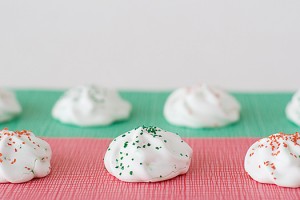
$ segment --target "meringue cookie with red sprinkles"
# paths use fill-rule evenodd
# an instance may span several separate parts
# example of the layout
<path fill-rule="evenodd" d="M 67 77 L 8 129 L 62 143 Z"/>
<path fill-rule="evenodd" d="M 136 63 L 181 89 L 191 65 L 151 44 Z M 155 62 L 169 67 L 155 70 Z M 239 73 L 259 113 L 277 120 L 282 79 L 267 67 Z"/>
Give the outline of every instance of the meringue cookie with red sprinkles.
<path fill-rule="evenodd" d="M 111 174 L 122 181 L 129 182 L 156 182 L 171 179 L 179 175 L 187 173 L 190 166 L 192 155 L 192 148 L 185 142 L 177 134 L 169 132 L 153 126 L 142 126 L 127 132 L 114 139 L 110 144 L 105 155 L 104 160 L 105 167 L 108 171 Z"/>
<path fill-rule="evenodd" d="M 32 132 L 24 130 L 22 131 L 10 131 L 7 129 L 3 129 L 5 130 L 0 131 L 0 183 L 21 183 L 29 181 L 35 178 L 41 178 L 46 176 L 50 173 L 51 169 L 50 161 L 51 159 L 52 153 L 50 145 L 45 141 L 35 136 Z"/>
<path fill-rule="evenodd" d="M 172 124 L 177 126 L 181 126 L 193 128 L 211 128 L 225 126 L 229 124 L 233 123 L 239 120 L 240 116 L 240 105 L 236 99 L 232 96 L 226 92 L 218 88 L 206 85 L 207 84 L 201 84 L 190 87 L 186 87 L 180 88 L 171 93 L 167 99 L 164 108 L 164 115 L 167 121 Z"/>
<path fill-rule="evenodd" d="M 279 186 L 295 188 L 300 187 L 300 135 L 297 131 L 295 134 L 291 134 L 277 133 L 265 138 L 259 140 L 252 145 L 247 152 L 245 157 L 244 164 L 245 171 L 256 181 L 262 183 L 275 184 Z"/>
<path fill-rule="evenodd" d="M 21 113 L 22 109 L 15 95 L 11 92 L 4 89 L 0 89 L 0 123 L 8 121 L 12 119 Z"/>
<path fill-rule="evenodd" d="M 287 118 L 294 123 L 299 126 L 300 126 L 300 90 L 293 95 L 293 96 L 291 100 L 288 104 L 285 111 L 286 113 Z"/>
<path fill-rule="evenodd" d="M 69 90 L 57 101 L 52 110 L 52 116 L 56 119 L 63 123 L 75 125 L 84 127 L 93 126 L 102 126 L 109 125 L 116 121 L 128 119 L 131 111 L 131 104 L 120 97 L 117 91 L 105 88 L 92 85 L 85 85 L 76 87 Z"/>

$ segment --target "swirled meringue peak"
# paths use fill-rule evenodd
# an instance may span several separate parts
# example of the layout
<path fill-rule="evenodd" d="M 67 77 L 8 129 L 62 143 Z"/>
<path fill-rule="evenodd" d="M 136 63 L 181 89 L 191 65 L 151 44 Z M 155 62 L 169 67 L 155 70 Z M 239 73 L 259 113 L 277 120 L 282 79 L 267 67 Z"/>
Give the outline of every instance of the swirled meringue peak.
<path fill-rule="evenodd" d="M 286 115 L 288 119 L 299 126 L 300 126 L 300 90 L 293 95 L 292 99 L 288 104 L 286 108 Z"/>
<path fill-rule="evenodd" d="M 50 161 L 52 153 L 50 146 L 47 142 L 35 136 L 32 132 L 24 130 L 22 131 L 15 131 L 15 132 L 5 129 L 0 132 L 0 183 L 20 183 L 29 181 L 34 178 L 39 178 L 47 176 L 50 172 L 51 168 L 50 165 Z"/>
<path fill-rule="evenodd" d="M 0 122 L 4 122 L 8 121 L 12 119 L 16 116 L 20 114 L 22 109 L 14 94 L 13 93 L 3 89 L 0 89 Z"/>
<path fill-rule="evenodd" d="M 106 168 L 110 174 L 123 181 L 130 182 L 157 182 L 173 178 L 179 175 L 184 174 L 188 171 L 190 165 L 192 154 L 192 148 L 186 143 L 176 134 L 165 131 L 157 127 L 148 127 L 142 126 L 125 133 L 116 138 L 111 142 L 105 155 L 104 162 Z"/>
<path fill-rule="evenodd" d="M 300 187 L 300 133 L 290 134 L 278 133 L 262 139 L 254 143 L 249 149 L 246 155 L 244 163 L 245 171 L 255 180 L 261 183 L 275 184 L 279 186 L 286 187 Z"/>
<path fill-rule="evenodd" d="M 126 101 L 122 99 L 116 91 L 98 87 L 96 86 L 79 86 L 68 91 L 61 97 L 55 105 L 52 111 L 52 116 L 57 119 L 63 123 L 76 125 L 81 126 L 97 126 L 108 125 L 116 121 L 127 119 L 129 117 L 131 109 L 131 105 Z"/>
<path fill-rule="evenodd" d="M 240 110 L 240 106 L 238 102 L 235 98 L 224 91 L 220 89 L 212 87 L 203 84 L 190 87 L 180 88 L 174 91 L 168 98 L 165 104 L 164 109 L 164 115 L 167 121 L 173 125 L 189 127 L 194 128 L 210 128 L 224 126 L 239 120 Z"/>

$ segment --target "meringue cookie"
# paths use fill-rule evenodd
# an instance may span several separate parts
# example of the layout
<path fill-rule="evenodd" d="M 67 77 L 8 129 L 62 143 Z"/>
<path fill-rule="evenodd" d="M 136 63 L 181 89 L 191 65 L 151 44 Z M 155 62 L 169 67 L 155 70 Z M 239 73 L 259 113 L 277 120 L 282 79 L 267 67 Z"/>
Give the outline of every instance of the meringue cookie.
<path fill-rule="evenodd" d="M 87 126 L 108 125 L 116 121 L 127 119 L 129 117 L 131 109 L 131 105 L 126 101 L 121 98 L 116 91 L 110 90 L 104 88 L 100 88 L 95 86 L 79 86 L 68 91 L 61 97 L 55 105 L 52 111 L 52 116 L 57 119 L 64 123 L 76 125 L 81 126 Z"/>
<path fill-rule="evenodd" d="M 300 90 L 294 94 L 291 101 L 288 104 L 286 108 L 286 115 L 289 120 L 293 122 L 299 126 L 300 126 Z"/>
<path fill-rule="evenodd" d="M 14 132 L 6 129 L 1 131 L 0 132 L 0 183 L 20 183 L 29 181 L 34 178 L 39 178 L 47 176 L 50 172 L 51 149 L 48 143 L 41 139 L 36 137 L 33 133 L 25 130 L 23 131 L 18 131 Z"/>
<path fill-rule="evenodd" d="M 186 143 L 176 134 L 168 132 L 156 127 L 147 127 L 143 126 L 132 130 L 125 133 L 116 138 L 111 142 L 105 155 L 104 162 L 106 168 L 110 174 L 123 181 L 130 182 L 157 182 L 173 178 L 179 175 L 184 174 L 188 171 L 190 165 L 192 154 L 192 148 Z"/>
<path fill-rule="evenodd" d="M 254 143 L 249 149 L 246 155 L 244 164 L 245 170 L 253 179 L 259 182 L 264 183 L 275 184 L 279 186 L 296 188 L 294 187 L 300 187 L 300 133 L 290 134 L 278 133 L 262 139 Z"/>
<path fill-rule="evenodd" d="M 232 96 L 225 92 L 221 90 L 216 88 L 210 87 L 204 84 L 205 85 L 199 85 L 192 87 L 187 87 L 178 89 L 173 92 L 168 98 L 165 104 L 164 109 L 164 116 L 168 122 L 174 125 L 189 127 L 194 128 L 204 128 L 225 126 L 226 125 L 235 122 L 239 120 L 240 106 L 237 100 Z"/>
<path fill-rule="evenodd" d="M 4 122 L 8 121 L 12 119 L 16 116 L 21 113 L 21 107 L 16 98 L 14 94 L 10 92 L 3 89 L 0 89 L 0 122 Z"/>

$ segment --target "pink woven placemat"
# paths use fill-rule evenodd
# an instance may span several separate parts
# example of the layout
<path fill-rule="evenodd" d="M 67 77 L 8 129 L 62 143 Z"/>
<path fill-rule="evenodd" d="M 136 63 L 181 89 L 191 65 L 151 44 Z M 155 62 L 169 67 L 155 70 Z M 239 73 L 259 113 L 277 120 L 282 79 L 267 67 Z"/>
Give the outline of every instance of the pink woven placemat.
<path fill-rule="evenodd" d="M 52 171 L 50 175 L 45 178 L 40 179 L 36 179 L 27 183 L 19 184 L 0 184 L 0 199 L 101 199 L 105 200 L 116 199 L 149 199 L 153 200 L 164 199 L 264 199 L 300 199 L 300 189 L 281 188 L 274 185 L 260 184 L 250 179 L 243 169 L 243 164 L 244 156 L 248 148 L 256 139 L 239 138 L 233 139 L 185 139 L 192 147 L 194 151 L 191 167 L 188 173 L 185 175 L 177 177 L 171 180 L 157 183 L 126 183 L 118 180 L 109 174 L 105 169 L 102 159 L 109 143 L 111 139 L 63 139 L 51 138 L 53 139 L 45 139 L 50 143 L 53 150 Z"/>

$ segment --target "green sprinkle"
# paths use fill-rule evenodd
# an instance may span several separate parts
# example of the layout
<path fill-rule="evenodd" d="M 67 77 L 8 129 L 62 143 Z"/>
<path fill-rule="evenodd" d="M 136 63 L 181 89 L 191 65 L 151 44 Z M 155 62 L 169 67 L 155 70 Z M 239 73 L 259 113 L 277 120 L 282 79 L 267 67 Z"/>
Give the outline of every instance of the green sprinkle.
<path fill-rule="evenodd" d="M 133 175 L 133 171 L 130 171 L 129 174 L 132 175 Z"/>
<path fill-rule="evenodd" d="M 145 146 L 147 145 L 143 145 L 143 148 L 147 147 Z"/>
<path fill-rule="evenodd" d="M 126 156 L 128 156 L 128 153 L 126 153 Z"/>
<path fill-rule="evenodd" d="M 120 177 L 122 174 L 123 173 L 119 173 Z"/>
<path fill-rule="evenodd" d="M 110 151 L 110 148 L 108 148 L 108 151 Z"/>
<path fill-rule="evenodd" d="M 150 142 L 149 144 L 148 142 L 147 146 L 151 146 Z"/>
<path fill-rule="evenodd" d="M 139 164 L 142 165 L 142 163 Z"/>
<path fill-rule="evenodd" d="M 122 160 L 123 160 L 123 157 L 119 158 Z"/>
<path fill-rule="evenodd" d="M 161 174 L 160 177 L 161 178 L 162 178 Z"/>
<path fill-rule="evenodd" d="M 167 143 L 167 140 L 164 140 L 165 143 Z"/>
<path fill-rule="evenodd" d="M 119 168 L 119 166 L 114 167 L 117 168 Z"/>
<path fill-rule="evenodd" d="M 133 161 L 134 161 L 134 158 L 130 159 Z"/>
<path fill-rule="evenodd" d="M 127 136 L 125 135 L 125 134 L 121 136 L 123 137 Z"/>
<path fill-rule="evenodd" d="M 128 146 L 128 142 L 127 140 L 124 144 L 124 148 L 126 148 Z"/>
<path fill-rule="evenodd" d="M 159 147 L 156 147 L 157 150 L 159 150 Z"/>
<path fill-rule="evenodd" d="M 181 154 L 180 152 L 180 156 L 183 156 L 182 152 Z"/>

